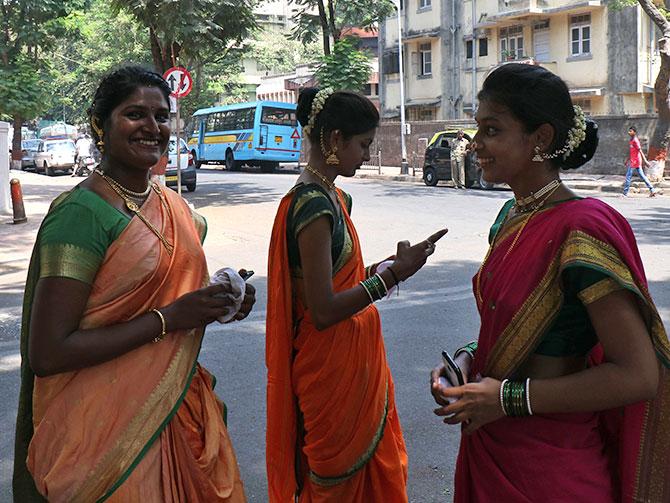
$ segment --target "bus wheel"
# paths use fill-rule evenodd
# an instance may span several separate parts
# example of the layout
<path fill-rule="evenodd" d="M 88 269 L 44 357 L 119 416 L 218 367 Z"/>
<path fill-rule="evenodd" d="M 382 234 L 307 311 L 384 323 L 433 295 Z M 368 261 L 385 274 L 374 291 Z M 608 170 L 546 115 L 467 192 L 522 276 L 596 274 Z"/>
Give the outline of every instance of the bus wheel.
<path fill-rule="evenodd" d="M 232 171 L 239 171 L 241 168 L 241 164 L 239 161 L 235 161 L 234 156 L 234 155 L 231 149 L 226 152 L 225 162 L 225 166 L 227 170 Z"/>
<path fill-rule="evenodd" d="M 203 163 L 203 162 L 198 159 L 195 151 L 191 151 L 192 157 L 193 155 L 194 165 L 196 169 L 200 169 Z"/>
<path fill-rule="evenodd" d="M 266 161 L 261 161 L 260 166 L 261 172 L 264 173 L 272 173 L 278 168 L 279 164 L 278 162 Z"/>

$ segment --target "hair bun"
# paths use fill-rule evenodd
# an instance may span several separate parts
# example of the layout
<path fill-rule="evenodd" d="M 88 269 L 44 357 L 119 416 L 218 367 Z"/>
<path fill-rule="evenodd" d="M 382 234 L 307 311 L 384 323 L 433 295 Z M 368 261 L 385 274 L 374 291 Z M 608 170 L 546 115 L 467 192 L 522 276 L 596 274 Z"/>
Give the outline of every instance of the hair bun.
<path fill-rule="evenodd" d="M 304 127 L 308 124 L 313 101 L 320 89 L 316 87 L 311 87 L 305 88 L 300 92 L 298 99 L 296 114 L 298 120 L 301 126 Z"/>
<path fill-rule="evenodd" d="M 564 169 L 576 169 L 591 160 L 597 148 L 599 142 L 598 131 L 598 126 L 596 122 L 587 117 L 585 120 L 586 124 L 585 138 L 570 156 L 561 163 L 561 167 Z"/>

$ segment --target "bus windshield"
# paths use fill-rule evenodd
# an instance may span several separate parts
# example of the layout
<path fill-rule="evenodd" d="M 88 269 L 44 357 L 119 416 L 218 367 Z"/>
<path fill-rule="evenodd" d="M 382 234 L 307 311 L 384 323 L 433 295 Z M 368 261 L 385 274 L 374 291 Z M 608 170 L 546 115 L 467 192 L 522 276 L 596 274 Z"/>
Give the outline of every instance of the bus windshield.
<path fill-rule="evenodd" d="M 262 109 L 261 122 L 265 124 L 270 124 L 297 127 L 297 119 L 295 110 L 291 110 L 283 108 L 264 106 Z"/>

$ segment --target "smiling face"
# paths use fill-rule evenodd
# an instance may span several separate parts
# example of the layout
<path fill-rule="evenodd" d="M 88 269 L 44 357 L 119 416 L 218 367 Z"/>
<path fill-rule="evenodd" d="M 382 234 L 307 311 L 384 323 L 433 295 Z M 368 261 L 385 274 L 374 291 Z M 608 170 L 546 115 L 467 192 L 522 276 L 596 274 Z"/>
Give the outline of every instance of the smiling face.
<path fill-rule="evenodd" d="M 480 102 L 476 117 L 478 129 L 474 139 L 476 144 L 475 148 L 482 171 L 484 180 L 493 183 L 507 183 L 511 185 L 514 180 L 532 170 L 537 172 L 537 168 L 531 160 L 534 148 L 539 142 L 530 134 L 526 133 L 523 124 L 515 118 L 507 107 L 484 99 Z"/>
<path fill-rule="evenodd" d="M 340 161 L 338 170 L 340 175 L 347 177 L 353 176 L 362 163 L 370 160 L 370 147 L 376 133 L 376 128 L 361 134 L 354 135 L 348 139 L 341 139 L 337 141 L 338 147 L 337 155 Z"/>
<path fill-rule="evenodd" d="M 139 87 L 114 109 L 105 124 L 105 152 L 108 162 L 116 166 L 123 166 L 133 169 L 146 170 L 158 162 L 161 156 L 166 150 L 170 135 L 169 120 L 169 105 L 160 89 L 153 87 Z"/>

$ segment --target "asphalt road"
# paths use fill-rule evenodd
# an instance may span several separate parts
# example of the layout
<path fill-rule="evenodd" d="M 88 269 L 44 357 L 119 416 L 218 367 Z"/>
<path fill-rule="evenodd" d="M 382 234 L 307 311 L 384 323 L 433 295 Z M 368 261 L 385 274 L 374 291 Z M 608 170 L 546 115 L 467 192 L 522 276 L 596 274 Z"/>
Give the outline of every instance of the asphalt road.
<path fill-rule="evenodd" d="M 460 431 L 442 424 L 432 413 L 433 404 L 428 391 L 429 369 L 438 362 L 441 348 L 452 349 L 477 336 L 478 322 L 470 281 L 486 251 L 488 229 L 509 191 L 457 191 L 445 186 L 427 187 L 422 184 L 369 180 L 338 180 L 338 185 L 353 195 L 353 219 L 358 229 L 366 262 L 377 261 L 393 253 L 398 240 L 420 241 L 444 225 L 450 229 L 425 267 L 403 285 L 399 296 L 377 304 L 381 312 L 388 356 L 396 384 L 396 398 L 410 458 L 409 489 L 410 501 L 423 502 L 451 501 L 454 466 Z M 295 173 L 261 174 L 255 171 L 231 173 L 215 169 L 201 169 L 196 192 L 184 194 L 210 222 L 205 247 L 211 271 L 224 266 L 253 269 L 258 298 L 255 311 L 245 322 L 208 328 L 200 361 L 218 377 L 217 392 L 228 405 L 230 430 L 250 502 L 266 502 L 264 451 L 265 401 L 264 332 L 266 296 L 267 251 L 272 223 L 279 199 L 294 184 Z M 0 225 L 0 388 L 5 406 L 0 412 L 0 502 L 10 501 L 14 425 L 18 390 L 18 343 L 23 283 L 34 236 L 51 199 L 74 183 L 73 178 L 21 175 L 30 222 L 22 226 Z M 667 326 L 670 321 L 670 268 L 667 263 L 670 250 L 670 197 L 625 199 L 603 197 L 628 218 L 636 232 L 652 291 Z"/>

